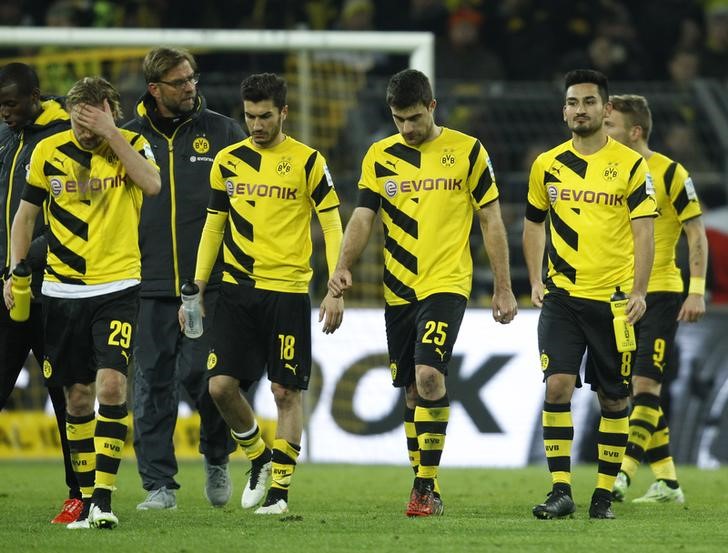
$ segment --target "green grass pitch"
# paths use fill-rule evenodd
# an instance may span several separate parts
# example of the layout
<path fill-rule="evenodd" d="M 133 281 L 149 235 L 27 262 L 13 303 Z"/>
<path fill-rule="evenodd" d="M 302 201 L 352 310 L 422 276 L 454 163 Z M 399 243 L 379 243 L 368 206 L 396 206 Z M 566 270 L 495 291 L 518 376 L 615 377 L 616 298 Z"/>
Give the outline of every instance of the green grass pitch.
<path fill-rule="evenodd" d="M 59 462 L 0 461 L 0 552 L 160 553 L 253 552 L 439 552 L 610 552 L 671 553 L 722 552 L 728 550 L 728 467 L 712 471 L 679 466 L 679 476 L 688 501 L 685 505 L 633 505 L 629 500 L 643 493 L 652 480 L 648 468 L 641 468 L 625 503 L 615 504 L 616 521 L 590 521 L 586 512 L 596 473 L 595 466 L 577 466 L 573 481 L 577 513 L 573 520 L 539 521 L 531 516 L 531 506 L 543 500 L 550 486 L 546 466 L 512 470 L 442 468 L 441 479 L 446 509 L 443 518 L 409 519 L 403 514 L 413 478 L 408 467 L 300 464 L 295 474 L 289 505 L 292 513 L 284 516 L 257 516 L 241 509 L 239 501 L 248 464 L 236 460 L 231 464 L 235 489 L 230 505 L 215 510 L 204 500 L 202 462 L 184 462 L 180 468 L 177 510 L 160 512 L 137 512 L 134 506 L 145 497 L 132 459 L 123 460 L 113 506 L 121 524 L 113 531 L 88 530 L 74 531 L 49 523 L 63 500 L 62 469 Z"/>

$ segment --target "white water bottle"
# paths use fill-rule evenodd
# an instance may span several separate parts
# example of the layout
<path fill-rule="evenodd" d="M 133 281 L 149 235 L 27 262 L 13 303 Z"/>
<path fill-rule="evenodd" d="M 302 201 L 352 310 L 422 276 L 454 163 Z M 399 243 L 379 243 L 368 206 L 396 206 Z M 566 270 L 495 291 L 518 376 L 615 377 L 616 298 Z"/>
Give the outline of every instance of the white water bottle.
<path fill-rule="evenodd" d="M 181 286 L 181 297 L 185 318 L 184 334 L 190 338 L 199 338 L 203 333 L 203 326 L 199 288 L 193 281 L 189 280 Z"/>

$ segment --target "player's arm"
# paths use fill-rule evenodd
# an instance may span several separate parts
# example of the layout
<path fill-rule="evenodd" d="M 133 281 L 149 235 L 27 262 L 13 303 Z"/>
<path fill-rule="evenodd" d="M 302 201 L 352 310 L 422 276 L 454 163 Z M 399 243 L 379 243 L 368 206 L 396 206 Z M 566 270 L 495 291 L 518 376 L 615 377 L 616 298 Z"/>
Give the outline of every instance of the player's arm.
<path fill-rule="evenodd" d="M 626 310 L 626 314 L 630 324 L 635 324 L 643 316 L 646 309 L 646 294 L 654 258 L 654 219 L 648 216 L 632 219 L 631 223 L 634 245 L 634 279 L 629 301 Z"/>
<path fill-rule="evenodd" d="M 486 251 L 490 262 L 494 277 L 494 287 L 492 309 L 494 319 L 503 324 L 507 324 L 512 321 L 517 312 L 517 303 L 512 291 L 509 264 L 509 253 L 506 233 L 501 214 L 499 202 L 495 200 L 476 211 L 478 217 Z"/>
<path fill-rule="evenodd" d="M 687 296 L 678 315 L 678 321 L 694 322 L 700 319 L 706 310 L 704 297 L 708 252 L 708 242 L 702 217 L 698 216 L 686 221 L 683 225 L 683 230 L 686 234 L 689 254 L 689 262 L 690 282 Z"/>
<path fill-rule="evenodd" d="M 157 195 L 161 189 L 161 180 L 159 169 L 146 158 L 138 153 L 126 139 L 116 125 L 107 100 L 104 100 L 103 109 L 87 104 L 80 104 L 72 108 L 74 115 L 79 123 L 107 141 L 110 147 L 119 158 L 131 180 L 142 190 L 145 195 L 152 196 Z"/>
<path fill-rule="evenodd" d="M 522 240 L 522 244 L 531 290 L 531 300 L 533 305 L 538 308 L 542 307 L 545 293 L 543 279 L 543 260 L 546 243 L 545 221 L 550 207 L 544 184 L 544 171 L 541 155 L 532 164 L 529 176 L 527 201 Z"/>
<path fill-rule="evenodd" d="M 208 208 L 206 220 L 203 229 L 200 242 L 198 248 L 195 271 L 194 282 L 199 288 L 199 298 L 201 311 L 203 317 L 205 316 L 204 301 L 204 295 L 209 277 L 218 255 L 223 238 L 228 216 L 228 211 L 214 211 Z M 183 307 L 181 305 L 178 311 L 178 320 L 182 331 L 185 325 L 185 315 Z M 213 195 L 217 192 L 213 189 Z"/>
<path fill-rule="evenodd" d="M 524 257 L 528 273 L 529 280 L 531 287 L 531 300 L 533 305 L 540 308 L 543 304 L 544 292 L 544 286 L 542 277 L 543 269 L 543 258 L 546 240 L 545 235 L 545 224 L 543 220 L 539 222 L 533 221 L 526 218 L 524 222 L 522 241 Z"/>
<path fill-rule="evenodd" d="M 27 256 L 31 244 L 34 227 L 37 216 L 40 211 L 40 206 L 23 199 L 21 199 L 19 206 L 12 223 L 11 232 L 11 269 Z M 12 277 L 8 279 L 5 283 L 3 294 L 6 306 L 9 311 L 14 306 L 14 300 L 11 288 Z"/>
<path fill-rule="evenodd" d="M 204 292 L 211 273 L 218 256 L 219 250 L 223 240 L 225 228 L 227 223 L 228 215 L 228 211 L 218 211 L 208 208 L 206 219 L 201 236 L 197 254 L 194 281 L 200 288 L 201 295 Z"/>
<path fill-rule="evenodd" d="M 329 277 L 331 278 L 335 270 L 343 236 L 342 226 L 338 208 L 336 207 L 316 213 L 322 230 L 325 246 L 325 253 Z M 340 326 L 343 319 L 344 304 L 342 295 L 336 296 L 329 290 L 320 305 L 318 321 L 323 323 L 322 331 L 327 334 L 333 333 Z"/>
<path fill-rule="evenodd" d="M 351 287 L 352 283 L 351 269 L 361 255 L 367 244 L 371 233 L 376 212 L 368 207 L 357 207 L 354 211 L 344 233 L 342 246 L 338 261 L 328 283 L 328 287 L 331 293 L 336 297 L 340 296 L 343 292 Z"/>

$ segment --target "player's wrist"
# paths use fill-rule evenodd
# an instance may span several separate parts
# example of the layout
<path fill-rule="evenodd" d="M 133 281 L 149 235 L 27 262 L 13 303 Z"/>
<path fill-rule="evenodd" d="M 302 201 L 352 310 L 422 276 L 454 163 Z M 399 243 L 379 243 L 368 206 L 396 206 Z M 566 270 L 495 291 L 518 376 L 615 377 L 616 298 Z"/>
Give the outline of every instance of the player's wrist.
<path fill-rule="evenodd" d="M 699 277 L 691 277 L 689 282 L 689 286 L 688 293 L 697 295 L 704 296 L 705 292 L 705 278 Z"/>

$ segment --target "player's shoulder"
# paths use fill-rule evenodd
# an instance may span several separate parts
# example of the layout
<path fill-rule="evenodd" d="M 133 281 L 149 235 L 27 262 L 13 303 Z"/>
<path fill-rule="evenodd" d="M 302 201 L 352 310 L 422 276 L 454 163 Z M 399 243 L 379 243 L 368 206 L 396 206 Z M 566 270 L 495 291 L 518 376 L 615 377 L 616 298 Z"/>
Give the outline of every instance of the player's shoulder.
<path fill-rule="evenodd" d="M 54 148 L 73 140 L 72 129 L 67 129 L 62 131 L 52 134 L 41 139 L 34 148 L 37 150 Z"/>
<path fill-rule="evenodd" d="M 675 166 L 675 168 L 683 168 L 680 164 L 668 156 L 658 152 L 653 152 L 647 161 L 650 171 L 654 173 L 665 173 L 671 166 Z"/>
<path fill-rule="evenodd" d="M 608 136 L 606 146 L 599 151 L 598 154 L 609 159 L 611 161 L 625 161 L 630 164 L 631 167 L 643 159 L 642 155 L 638 152 L 631 148 Z"/>
<path fill-rule="evenodd" d="M 302 142 L 297 140 L 289 135 L 287 135 L 284 141 L 280 145 L 282 150 L 288 151 L 290 154 L 300 158 L 304 158 L 308 159 L 314 153 L 321 154 L 316 149 Z"/>
<path fill-rule="evenodd" d="M 552 163 L 557 158 L 568 152 L 576 154 L 573 148 L 571 139 L 570 139 L 548 150 L 542 152 L 537 155 L 534 161 L 534 165 L 537 164 L 547 165 Z"/>
<path fill-rule="evenodd" d="M 146 140 L 143 134 L 137 130 L 133 130 L 128 128 L 122 128 L 124 127 L 118 129 L 122 135 L 128 142 L 133 143 L 141 138 Z"/>
<path fill-rule="evenodd" d="M 442 132 L 440 137 L 443 141 L 459 143 L 474 144 L 479 141 L 476 137 L 455 129 L 448 127 L 442 127 Z"/>
<path fill-rule="evenodd" d="M 404 141 L 399 133 L 393 134 L 375 141 L 370 145 L 369 152 L 380 152 L 394 145 L 399 144 L 404 145 Z"/>
<path fill-rule="evenodd" d="M 227 145 L 219 150 L 215 158 L 221 158 L 232 155 L 239 157 L 239 155 L 247 150 L 254 150 L 254 147 L 252 145 L 252 139 L 249 137 L 247 137 L 242 140 Z"/>

